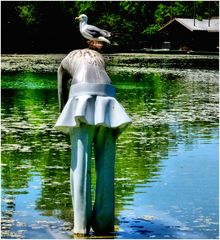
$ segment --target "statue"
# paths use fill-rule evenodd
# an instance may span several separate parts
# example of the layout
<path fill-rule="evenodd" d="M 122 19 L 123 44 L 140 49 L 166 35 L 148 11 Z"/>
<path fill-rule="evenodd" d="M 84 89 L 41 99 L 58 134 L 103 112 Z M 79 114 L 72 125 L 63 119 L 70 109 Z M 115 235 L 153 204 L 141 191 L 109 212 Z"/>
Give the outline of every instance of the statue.
<path fill-rule="evenodd" d="M 124 109 L 115 98 L 115 88 L 111 85 L 111 81 L 105 70 L 105 64 L 102 55 L 98 52 L 103 46 L 102 41 L 88 40 L 89 48 L 75 50 L 69 53 L 62 61 L 58 69 L 58 93 L 60 110 L 62 111 L 56 123 L 55 128 L 70 135 L 71 143 L 71 161 L 70 178 L 72 199 L 74 210 L 74 234 L 81 235 L 87 235 L 92 227 L 95 233 L 100 234 L 104 234 L 114 232 L 114 169 L 116 146 L 116 140 L 120 133 L 129 125 L 131 121 Z M 94 148 L 96 169 L 96 190 L 94 206 L 92 208 L 91 197 L 91 157 L 93 144 Z M 68 81 L 70 81 L 70 87 L 68 95 Z"/>

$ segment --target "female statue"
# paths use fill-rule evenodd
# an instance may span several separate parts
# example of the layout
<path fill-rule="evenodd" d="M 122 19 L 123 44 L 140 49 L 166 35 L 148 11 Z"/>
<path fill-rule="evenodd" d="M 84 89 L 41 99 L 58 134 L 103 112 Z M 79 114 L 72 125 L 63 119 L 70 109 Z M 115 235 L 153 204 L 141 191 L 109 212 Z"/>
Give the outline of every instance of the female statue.
<path fill-rule="evenodd" d="M 55 128 L 69 134 L 71 139 L 71 167 L 70 171 L 71 191 L 74 210 L 74 234 L 88 234 L 91 226 L 96 233 L 103 234 L 114 231 L 114 169 L 116 145 L 116 140 L 118 136 L 127 126 L 131 121 L 124 109 L 115 98 L 115 88 L 111 85 L 111 81 L 105 70 L 105 64 L 102 55 L 98 52 L 102 47 L 102 42 L 93 41 L 89 41 L 89 48 L 71 51 L 63 60 L 58 70 L 58 92 L 60 109 L 62 111 L 56 123 Z M 91 157 L 93 144 L 94 150 L 96 169 L 96 192 L 94 205 L 92 208 L 91 197 Z M 68 97 L 68 83 L 69 79 L 71 84 Z"/>

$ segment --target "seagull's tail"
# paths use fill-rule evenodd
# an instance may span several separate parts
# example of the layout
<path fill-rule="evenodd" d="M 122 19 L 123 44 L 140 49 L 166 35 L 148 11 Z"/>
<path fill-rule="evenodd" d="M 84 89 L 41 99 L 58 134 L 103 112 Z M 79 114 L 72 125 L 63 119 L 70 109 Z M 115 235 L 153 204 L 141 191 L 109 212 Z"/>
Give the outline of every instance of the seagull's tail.
<path fill-rule="evenodd" d="M 110 44 L 110 41 L 107 39 L 101 36 L 97 38 L 99 39 L 97 40 L 105 42 L 109 44 Z"/>

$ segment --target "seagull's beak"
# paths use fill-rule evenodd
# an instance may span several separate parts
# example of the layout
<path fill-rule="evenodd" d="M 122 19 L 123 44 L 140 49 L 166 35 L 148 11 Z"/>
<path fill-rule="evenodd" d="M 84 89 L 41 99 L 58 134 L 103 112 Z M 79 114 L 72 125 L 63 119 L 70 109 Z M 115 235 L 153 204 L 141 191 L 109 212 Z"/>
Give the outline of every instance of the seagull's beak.
<path fill-rule="evenodd" d="M 75 20 L 75 21 L 79 21 L 80 19 L 80 17 L 76 17 Z"/>

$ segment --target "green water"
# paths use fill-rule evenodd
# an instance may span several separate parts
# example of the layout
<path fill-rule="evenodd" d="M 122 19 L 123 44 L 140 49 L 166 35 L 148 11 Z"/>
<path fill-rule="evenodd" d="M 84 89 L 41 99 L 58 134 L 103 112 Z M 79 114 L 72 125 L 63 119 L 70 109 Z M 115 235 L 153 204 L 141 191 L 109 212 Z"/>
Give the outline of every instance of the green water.
<path fill-rule="evenodd" d="M 115 197 L 116 205 L 115 234 L 114 238 L 217 238 L 218 234 L 218 72 L 213 70 L 200 70 L 156 69 L 120 68 L 114 67 L 109 70 L 112 81 L 117 90 L 117 99 L 124 107 L 132 119 L 132 124 L 120 137 L 117 143 L 117 158 L 115 172 Z M 70 154 L 69 137 L 52 129 L 59 115 L 57 99 L 56 78 L 55 74 L 46 74 L 20 73 L 2 76 L 2 210 L 2 238 L 29 238 L 33 239 L 46 238 L 72 238 L 73 218 L 69 181 Z"/>

